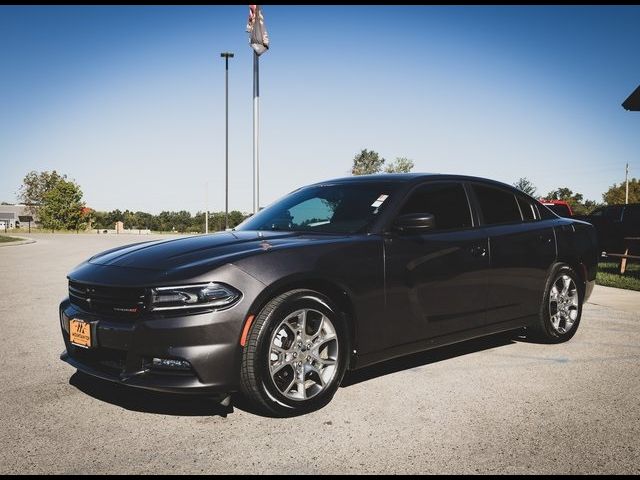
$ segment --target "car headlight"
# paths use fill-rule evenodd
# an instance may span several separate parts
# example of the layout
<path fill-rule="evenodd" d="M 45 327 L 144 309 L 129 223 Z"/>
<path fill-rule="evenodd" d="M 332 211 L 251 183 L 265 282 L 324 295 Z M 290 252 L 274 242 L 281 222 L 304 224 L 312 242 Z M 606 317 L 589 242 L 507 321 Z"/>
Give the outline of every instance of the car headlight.
<path fill-rule="evenodd" d="M 150 302 L 150 311 L 156 311 L 202 308 L 223 308 L 231 305 L 240 298 L 241 293 L 230 286 L 213 282 L 208 283 L 184 286 L 160 287 L 151 289 Z"/>

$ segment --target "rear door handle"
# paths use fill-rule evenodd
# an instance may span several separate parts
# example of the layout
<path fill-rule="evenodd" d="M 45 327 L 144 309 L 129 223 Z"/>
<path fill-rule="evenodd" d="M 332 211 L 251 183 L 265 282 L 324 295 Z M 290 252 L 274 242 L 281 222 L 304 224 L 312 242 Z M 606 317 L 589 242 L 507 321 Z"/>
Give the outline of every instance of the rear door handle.
<path fill-rule="evenodd" d="M 476 245 L 472 247 L 471 246 L 470 252 L 472 256 L 477 257 L 483 257 L 487 255 L 487 248 L 481 245 Z"/>

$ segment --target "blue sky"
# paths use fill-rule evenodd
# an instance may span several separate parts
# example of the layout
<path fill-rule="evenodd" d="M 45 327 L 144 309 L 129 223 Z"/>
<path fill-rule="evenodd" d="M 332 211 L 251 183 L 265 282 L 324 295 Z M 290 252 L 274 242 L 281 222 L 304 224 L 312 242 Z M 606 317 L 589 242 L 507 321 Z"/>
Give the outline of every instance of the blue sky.
<path fill-rule="evenodd" d="M 640 113 L 624 111 L 620 104 L 640 83 L 640 63 L 637 59 L 640 42 L 640 7 L 418 7 L 264 6 L 264 14 L 272 48 L 261 57 L 261 204 L 265 205 L 300 185 L 348 174 L 354 155 L 363 148 L 374 149 L 390 161 L 400 155 L 414 159 L 417 171 L 479 175 L 511 183 L 524 176 L 533 181 L 541 194 L 564 185 L 597 201 L 610 185 L 624 180 L 624 163 L 629 162 L 632 176 L 640 177 Z M 224 64 L 218 53 L 228 49 L 236 54 L 230 65 L 230 209 L 252 210 L 252 55 L 245 30 L 246 6 L 135 7 L 4 7 L 0 7 L 0 200 L 12 201 L 24 175 L 31 170 L 56 170 L 68 174 L 82 186 L 87 204 L 95 209 L 170 210 L 204 210 L 206 181 L 209 185 L 209 209 L 224 209 Z"/>

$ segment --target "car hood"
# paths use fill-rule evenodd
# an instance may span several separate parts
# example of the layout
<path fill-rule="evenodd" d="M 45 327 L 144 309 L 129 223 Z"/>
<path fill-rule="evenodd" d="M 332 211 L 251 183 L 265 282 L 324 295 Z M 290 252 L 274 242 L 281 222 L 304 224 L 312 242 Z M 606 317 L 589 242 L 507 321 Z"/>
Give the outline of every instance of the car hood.
<path fill-rule="evenodd" d="M 342 238 L 342 236 L 304 234 L 299 232 L 231 231 L 153 242 L 147 242 L 130 245 L 103 252 L 89 259 L 90 264 L 115 267 L 125 267 L 158 271 L 193 269 L 198 267 L 211 268 L 250 255 L 265 253 L 271 250 L 304 244 L 321 243 Z"/>

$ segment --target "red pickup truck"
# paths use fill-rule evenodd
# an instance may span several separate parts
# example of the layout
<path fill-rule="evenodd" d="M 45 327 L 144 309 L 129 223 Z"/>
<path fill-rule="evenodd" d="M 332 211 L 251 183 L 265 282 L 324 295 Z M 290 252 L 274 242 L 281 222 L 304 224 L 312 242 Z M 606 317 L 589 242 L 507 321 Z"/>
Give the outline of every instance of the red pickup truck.
<path fill-rule="evenodd" d="M 539 201 L 553 211 L 553 212 L 562 217 L 573 217 L 573 212 L 570 206 L 566 201 L 560 200 L 552 200 L 540 199 Z"/>

